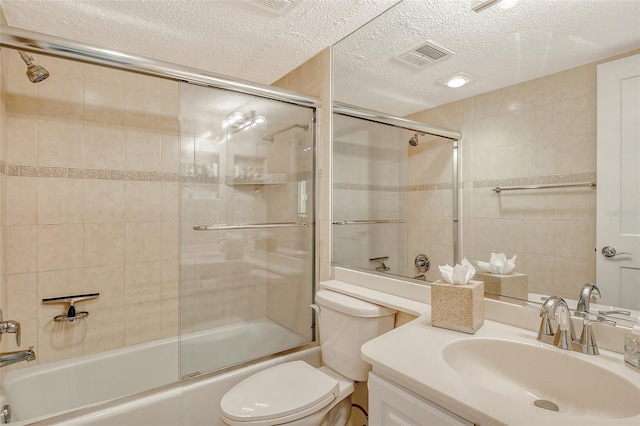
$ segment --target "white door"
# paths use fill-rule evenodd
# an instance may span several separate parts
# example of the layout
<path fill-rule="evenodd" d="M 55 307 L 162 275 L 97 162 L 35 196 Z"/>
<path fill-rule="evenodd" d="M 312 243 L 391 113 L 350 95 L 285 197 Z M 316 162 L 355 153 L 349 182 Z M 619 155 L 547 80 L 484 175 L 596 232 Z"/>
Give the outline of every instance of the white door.
<path fill-rule="evenodd" d="M 597 259 L 596 267 L 597 284 L 602 294 L 602 303 L 640 311 L 640 54 L 629 57 L 599 65 L 597 77 Z"/>

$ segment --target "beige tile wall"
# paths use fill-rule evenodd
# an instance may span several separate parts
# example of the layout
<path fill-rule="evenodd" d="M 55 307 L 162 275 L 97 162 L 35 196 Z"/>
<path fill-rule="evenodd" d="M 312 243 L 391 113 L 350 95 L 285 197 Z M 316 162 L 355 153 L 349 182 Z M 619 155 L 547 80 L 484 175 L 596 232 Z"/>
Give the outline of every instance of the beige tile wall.
<path fill-rule="evenodd" d="M 576 298 L 582 285 L 595 280 L 595 190 L 583 188 L 494 193 L 491 187 L 523 184 L 595 181 L 596 162 L 596 64 L 592 63 L 410 115 L 411 119 L 462 131 L 463 137 L 461 143 L 463 183 L 463 255 L 471 259 L 488 259 L 491 252 L 506 252 L 509 256 L 518 254 L 516 270 L 529 274 L 529 291 L 535 293 L 551 293 L 564 297 Z M 409 197 L 409 212 L 422 211 L 426 208 L 423 197 Z"/>
<path fill-rule="evenodd" d="M 331 84 L 332 48 L 328 47 L 317 55 L 306 62 L 277 81 L 272 84 L 282 88 L 299 92 L 320 98 L 323 106 L 317 112 L 317 149 L 316 153 L 317 163 L 317 178 L 316 199 L 318 204 L 316 222 L 316 281 L 331 279 L 332 274 L 331 263 L 331 193 L 332 189 L 331 168 L 331 138 L 332 134 L 331 121 L 332 89 Z"/>
<path fill-rule="evenodd" d="M 178 121 L 179 83 L 42 56 L 36 56 L 35 61 L 49 70 L 52 76 L 38 84 L 31 84 L 25 76 L 25 65 L 14 50 L 2 49 L 4 87 L 2 95 L 5 108 L 2 140 L 8 165 L 6 200 L 7 284 L 2 296 L 5 317 L 20 321 L 22 325 L 22 346 L 36 346 L 37 363 L 44 363 L 175 335 L 178 331 Z M 45 298 L 92 292 L 100 292 L 99 299 L 80 303 L 77 308 L 91 312 L 86 320 L 66 324 L 54 323 L 52 317 L 63 312 L 64 305 L 42 305 L 41 300 Z M 16 350 L 13 340 L 2 339 L 2 350 Z"/>

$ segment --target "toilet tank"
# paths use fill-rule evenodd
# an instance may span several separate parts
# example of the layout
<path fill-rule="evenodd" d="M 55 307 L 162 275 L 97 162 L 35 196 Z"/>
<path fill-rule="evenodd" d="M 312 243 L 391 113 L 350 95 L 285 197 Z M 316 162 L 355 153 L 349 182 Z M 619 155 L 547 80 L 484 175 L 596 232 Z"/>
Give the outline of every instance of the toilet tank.
<path fill-rule="evenodd" d="M 316 303 L 319 307 L 318 321 L 319 327 L 319 338 L 323 363 L 334 371 L 354 381 L 366 381 L 370 370 L 371 366 L 360 358 L 360 349 L 364 343 L 394 328 L 395 310 L 384 307 L 346 295 L 327 290 L 319 290 L 316 295 Z"/>

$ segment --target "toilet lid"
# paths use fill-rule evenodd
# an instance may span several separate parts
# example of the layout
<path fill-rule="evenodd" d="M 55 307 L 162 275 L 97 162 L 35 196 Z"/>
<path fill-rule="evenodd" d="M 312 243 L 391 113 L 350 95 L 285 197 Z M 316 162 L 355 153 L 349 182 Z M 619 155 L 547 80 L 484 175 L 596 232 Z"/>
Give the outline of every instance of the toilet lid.
<path fill-rule="evenodd" d="M 302 361 L 294 361 L 272 367 L 257 373 L 240 382 L 226 393 L 221 401 L 221 409 L 224 416 L 229 419 L 240 422 L 259 421 L 285 417 L 299 412 L 301 417 L 320 409 L 327 405 L 339 395 L 339 385 L 337 381 L 306 363 Z"/>

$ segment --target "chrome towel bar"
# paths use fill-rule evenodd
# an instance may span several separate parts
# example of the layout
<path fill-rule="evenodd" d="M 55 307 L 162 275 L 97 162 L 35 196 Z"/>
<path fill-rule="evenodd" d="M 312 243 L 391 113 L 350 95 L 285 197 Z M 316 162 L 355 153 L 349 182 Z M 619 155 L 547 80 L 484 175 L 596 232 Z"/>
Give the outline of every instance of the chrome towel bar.
<path fill-rule="evenodd" d="M 331 222 L 335 225 L 344 225 L 365 224 L 371 224 L 394 223 L 404 223 L 406 222 L 404 220 L 394 219 L 391 220 L 351 220 L 335 221 Z"/>
<path fill-rule="evenodd" d="M 513 186 L 502 187 L 498 186 L 492 189 L 493 192 L 499 193 L 503 191 L 516 190 L 542 189 L 554 188 L 575 187 L 585 187 L 594 188 L 597 186 L 596 182 L 578 182 L 574 183 L 549 184 L 535 185 Z"/>
<path fill-rule="evenodd" d="M 196 225 L 193 229 L 197 231 L 231 230 L 238 229 L 253 229 L 276 228 L 301 227 L 305 227 L 309 225 L 309 223 L 301 222 L 283 222 L 281 223 L 255 223 L 233 224 L 227 224 L 211 225 L 207 226 L 203 225 Z"/>

